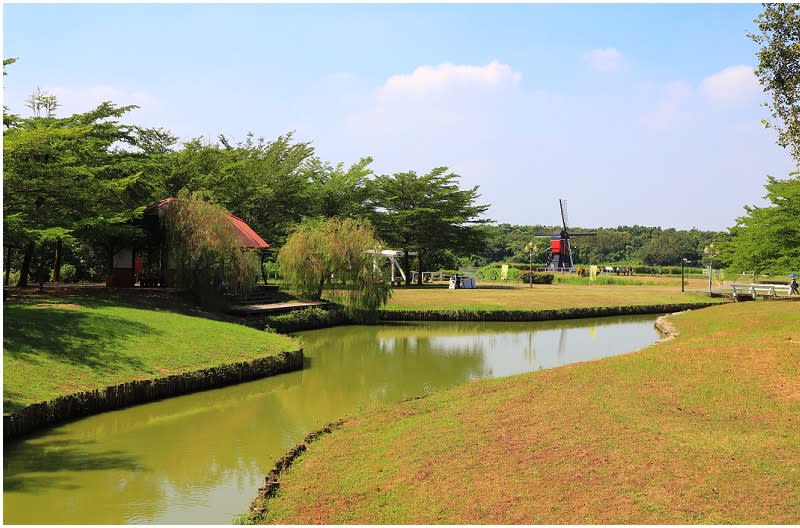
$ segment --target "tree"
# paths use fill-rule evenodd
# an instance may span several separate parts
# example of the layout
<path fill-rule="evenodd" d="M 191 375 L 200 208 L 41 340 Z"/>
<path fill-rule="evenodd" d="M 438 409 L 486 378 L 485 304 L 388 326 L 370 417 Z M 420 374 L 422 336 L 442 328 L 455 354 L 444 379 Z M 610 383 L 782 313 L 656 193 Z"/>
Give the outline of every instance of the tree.
<path fill-rule="evenodd" d="M 125 221 L 130 215 L 120 214 L 120 204 L 125 193 L 141 184 L 141 173 L 128 163 L 130 154 L 114 145 L 133 142 L 129 128 L 116 120 L 135 106 L 118 107 L 106 101 L 92 111 L 59 119 L 51 115 L 16 120 L 3 134 L 4 177 L 3 186 L 4 238 L 8 241 L 24 248 L 19 285 L 26 286 L 34 249 L 47 247 L 54 240 L 57 252 L 65 238 L 79 231 L 99 224 L 106 225 Z M 55 262 L 59 262 L 60 254 L 56 254 Z"/>
<path fill-rule="evenodd" d="M 326 219 L 317 217 L 306 219 L 295 228 L 278 254 L 278 261 L 287 287 L 303 297 L 318 300 L 322 298 L 323 290 L 327 287 L 327 297 L 331 300 L 344 303 L 349 312 L 363 311 L 373 314 L 389 300 L 392 290 L 374 264 L 373 255 L 367 251 L 380 251 L 380 243 L 375 237 L 373 227 L 368 221 L 336 217 Z"/>
<path fill-rule="evenodd" d="M 687 258 L 690 260 L 695 260 L 699 257 L 697 242 L 690 237 L 686 231 L 680 231 L 670 228 L 659 233 L 650 240 L 641 250 L 641 258 L 644 263 L 650 265 L 679 265 L 682 258 Z"/>
<path fill-rule="evenodd" d="M 763 120 L 765 125 L 776 130 L 778 134 L 778 144 L 784 148 L 789 147 L 792 155 L 800 166 L 800 3 L 781 3 L 779 4 L 764 4 L 764 10 L 754 21 L 758 26 L 760 33 L 747 35 L 755 42 L 761 46 L 758 55 L 759 64 L 755 72 L 764 89 L 771 97 L 771 101 L 764 104 L 772 113 L 772 121 Z"/>
<path fill-rule="evenodd" d="M 5 105 L 3 105 L 3 123 L 4 127 L 10 127 L 19 119 L 18 115 L 10 113 L 9 108 Z M 6 67 L 16 62 L 17 62 L 18 58 L 8 58 L 3 60 L 3 78 L 7 75 Z"/>
<path fill-rule="evenodd" d="M 31 109 L 35 117 L 46 117 L 50 118 L 55 117 L 55 112 L 58 107 L 61 106 L 57 101 L 56 96 L 49 94 L 38 87 L 26 102 L 26 106 Z M 42 116 L 42 111 L 46 112 L 44 116 Z"/>
<path fill-rule="evenodd" d="M 778 272 L 800 271 L 800 172 L 795 172 L 791 178 L 782 181 L 769 176 L 766 186 L 767 198 L 772 205 L 767 207 L 745 206 L 746 215 L 737 219 L 737 224 L 730 229 L 732 238 L 727 244 L 718 244 L 721 257 L 733 271 L 761 273 L 765 271 Z"/>
<path fill-rule="evenodd" d="M 346 170 L 341 162 L 334 166 L 328 162 L 324 162 L 315 157 L 308 160 L 304 165 L 302 169 L 309 183 L 308 198 L 312 209 L 311 214 L 326 217 L 348 217 L 355 218 L 365 216 L 370 212 L 368 178 L 373 172 L 369 167 L 373 160 L 369 157 L 361 158 L 358 162 L 353 164 Z"/>
<path fill-rule="evenodd" d="M 477 186 L 462 191 L 458 185 L 459 175 L 447 172 L 447 167 L 438 167 L 420 177 L 413 171 L 378 176 L 373 182 L 372 200 L 376 209 L 375 222 L 379 234 L 386 242 L 403 250 L 403 268 L 410 271 L 410 252 L 417 252 L 418 284 L 422 283 L 425 258 L 430 252 L 441 249 L 449 249 L 467 254 L 480 246 L 483 233 L 472 229 L 473 225 L 486 223 L 490 220 L 477 218 L 490 206 L 475 204 L 479 196 Z M 409 273 L 406 278 L 406 285 L 410 286 L 411 278 Z"/>
<path fill-rule="evenodd" d="M 259 273 L 259 260 L 252 250 L 241 248 L 228 212 L 224 208 L 210 203 L 179 196 L 160 212 L 162 225 L 164 226 L 170 255 L 176 266 L 176 283 L 181 287 L 191 291 L 205 299 L 211 294 L 222 289 L 235 294 L 245 294 L 254 286 Z"/>

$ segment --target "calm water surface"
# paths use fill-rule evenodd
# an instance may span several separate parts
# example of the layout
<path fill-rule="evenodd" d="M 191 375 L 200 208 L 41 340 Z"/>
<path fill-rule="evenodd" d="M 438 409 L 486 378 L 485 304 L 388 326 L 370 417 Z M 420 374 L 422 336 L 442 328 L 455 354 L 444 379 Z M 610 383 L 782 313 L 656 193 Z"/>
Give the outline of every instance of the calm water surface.
<path fill-rule="evenodd" d="M 480 378 L 504 376 L 634 351 L 658 340 L 653 316 L 533 323 L 401 323 L 384 326 L 348 326 L 301 333 L 307 363 L 302 371 L 98 415 L 53 428 L 4 447 L 3 521 L 7 524 L 111 524 L 134 523 L 177 524 L 229 524 L 235 515 L 245 512 L 275 460 L 312 430 L 368 406 L 397 401 Z"/>

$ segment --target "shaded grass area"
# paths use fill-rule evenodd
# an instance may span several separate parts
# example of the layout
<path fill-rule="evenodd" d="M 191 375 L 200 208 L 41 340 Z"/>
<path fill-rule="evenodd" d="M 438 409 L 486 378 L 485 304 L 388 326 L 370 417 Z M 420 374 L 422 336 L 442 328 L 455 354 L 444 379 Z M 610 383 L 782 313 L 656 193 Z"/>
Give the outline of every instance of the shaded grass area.
<path fill-rule="evenodd" d="M 97 389 L 130 381 L 160 377 L 269 356 L 284 351 L 297 349 L 300 345 L 289 337 L 262 332 L 240 325 L 136 305 L 117 298 L 72 292 L 67 294 L 32 295 L 4 304 L 3 363 L 3 392 L 4 412 L 11 412 L 30 404 L 77 392 Z"/>
<path fill-rule="evenodd" d="M 680 337 L 632 354 L 501 379 L 484 380 L 392 406 L 365 411 L 345 422 L 342 428 L 317 440 L 281 477 L 281 489 L 268 503 L 265 521 L 286 524 L 462 523 L 561 524 L 623 523 L 641 524 L 692 523 L 797 524 L 800 520 L 800 321 L 800 302 L 753 302 L 724 305 L 680 314 L 672 318 Z"/>
<path fill-rule="evenodd" d="M 680 278 L 675 286 L 667 284 L 655 286 L 587 285 L 536 285 L 532 288 L 521 285 L 494 286 L 471 289 L 450 290 L 443 288 L 395 288 L 391 299 L 385 309 L 390 310 L 535 310 L 592 307 L 655 305 L 689 303 L 704 303 L 724 300 L 709 298 L 706 294 L 690 290 L 701 286 L 699 282 L 691 284 L 685 293 L 680 292 Z"/>

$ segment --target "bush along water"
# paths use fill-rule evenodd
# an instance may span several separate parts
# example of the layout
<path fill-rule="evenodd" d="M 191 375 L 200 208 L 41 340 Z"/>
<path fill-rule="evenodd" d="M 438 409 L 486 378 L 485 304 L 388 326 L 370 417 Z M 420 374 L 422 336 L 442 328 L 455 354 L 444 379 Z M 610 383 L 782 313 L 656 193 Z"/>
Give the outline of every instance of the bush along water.
<path fill-rule="evenodd" d="M 287 313 L 268 317 L 264 320 L 263 329 L 267 331 L 282 333 L 293 332 L 312 329 L 322 328 L 355 322 L 352 318 L 347 315 L 344 310 L 337 307 L 326 309 L 318 307 L 312 307 L 293 311 Z"/>

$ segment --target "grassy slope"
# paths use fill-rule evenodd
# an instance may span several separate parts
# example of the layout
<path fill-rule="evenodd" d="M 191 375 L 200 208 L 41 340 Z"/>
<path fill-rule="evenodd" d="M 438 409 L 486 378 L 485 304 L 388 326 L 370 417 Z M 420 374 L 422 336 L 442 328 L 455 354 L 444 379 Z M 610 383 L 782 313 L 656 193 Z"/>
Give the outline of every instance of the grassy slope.
<path fill-rule="evenodd" d="M 521 285 L 501 287 L 453 290 L 442 288 L 394 288 L 392 298 L 385 309 L 392 310 L 437 309 L 460 310 L 538 310 L 583 307 L 668 304 L 697 302 L 705 303 L 711 300 L 706 294 L 688 291 L 684 294 L 680 290 L 680 278 L 675 285 L 665 285 L 642 287 L 619 285 L 536 285 L 532 288 Z M 690 287 L 696 290 L 699 284 L 692 283 Z"/>
<path fill-rule="evenodd" d="M 67 302 L 57 299 L 41 299 L 4 304 L 3 367 L 4 412 L 14 411 L 29 404 L 51 399 L 61 395 L 113 385 L 133 380 L 159 377 L 267 356 L 281 351 L 298 349 L 299 343 L 285 336 L 269 334 L 239 325 L 169 312 L 138 308 L 115 301 L 79 296 L 70 296 Z"/>
<path fill-rule="evenodd" d="M 280 523 L 623 523 L 646 524 L 677 523 L 799 523 L 800 514 L 800 302 L 753 302 L 724 305 L 674 316 L 680 337 L 633 354 L 502 379 L 481 381 L 351 418 L 341 429 L 316 441 L 281 478 L 282 486 L 277 497 L 269 502 L 269 521 Z"/>

